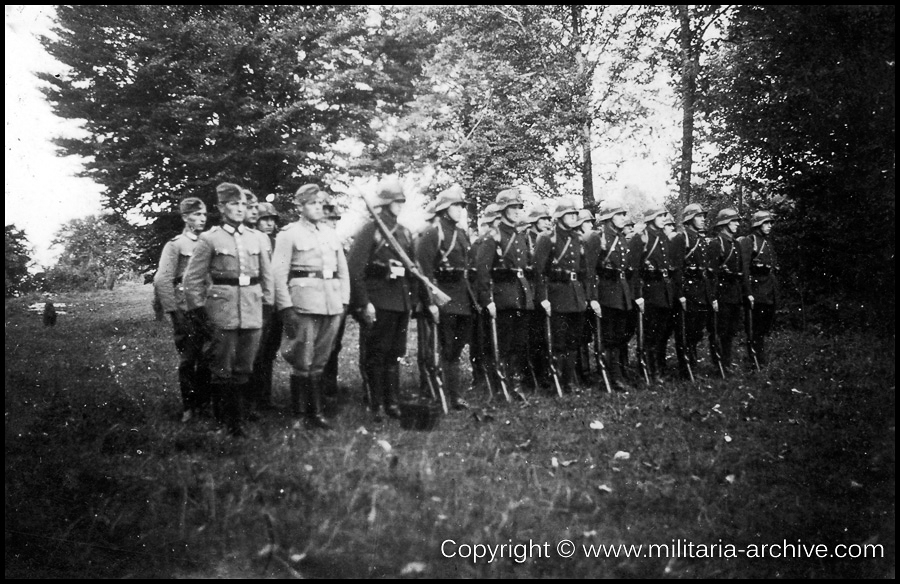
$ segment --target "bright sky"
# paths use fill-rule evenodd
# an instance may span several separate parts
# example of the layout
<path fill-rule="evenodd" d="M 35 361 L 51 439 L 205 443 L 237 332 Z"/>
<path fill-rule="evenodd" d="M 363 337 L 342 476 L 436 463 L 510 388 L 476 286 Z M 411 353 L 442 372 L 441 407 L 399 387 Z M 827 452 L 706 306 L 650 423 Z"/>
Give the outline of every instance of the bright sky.
<path fill-rule="evenodd" d="M 35 71 L 65 74 L 64 66 L 53 60 L 43 49 L 35 35 L 48 34 L 54 10 L 52 6 L 6 5 L 5 10 L 5 91 L 6 95 L 5 222 L 24 230 L 32 246 L 38 263 L 47 266 L 54 262 L 60 250 L 50 248 L 51 239 L 63 222 L 101 212 L 101 187 L 89 179 L 75 177 L 82 167 L 81 159 L 58 156 L 52 141 L 53 137 L 78 135 L 79 124 L 55 116 L 39 91 Z M 669 179 L 668 161 L 664 157 L 671 151 L 664 147 L 653 153 L 641 147 L 639 154 L 624 156 L 625 164 L 618 164 L 623 154 L 595 150 L 595 172 L 614 161 L 615 179 L 606 183 L 595 176 L 595 190 L 600 197 L 619 197 L 625 187 L 637 187 L 660 201 L 673 188 Z M 663 115 L 664 121 L 657 128 L 670 125 L 669 115 Z M 634 152 L 634 146 L 619 145 Z"/>
<path fill-rule="evenodd" d="M 54 261 L 58 251 L 49 249 L 51 239 L 60 226 L 68 220 L 100 212 L 100 187 L 91 180 L 74 176 L 82 169 L 79 159 L 58 156 L 51 141 L 56 136 L 71 135 L 79 130 L 77 125 L 54 116 L 49 105 L 38 90 L 38 81 L 33 74 L 38 71 L 61 73 L 65 70 L 62 65 L 52 60 L 42 48 L 35 35 L 48 33 L 53 10 L 52 6 L 5 5 L 5 224 L 13 223 L 25 232 L 34 249 L 37 262 L 46 266 Z"/>

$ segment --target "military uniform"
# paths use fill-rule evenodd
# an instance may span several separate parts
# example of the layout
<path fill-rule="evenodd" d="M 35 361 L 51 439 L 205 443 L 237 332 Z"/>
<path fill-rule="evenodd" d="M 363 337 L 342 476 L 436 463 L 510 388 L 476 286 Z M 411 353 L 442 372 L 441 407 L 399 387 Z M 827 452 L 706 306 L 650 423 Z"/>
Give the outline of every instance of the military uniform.
<path fill-rule="evenodd" d="M 353 310 L 364 313 L 369 303 L 375 308 L 375 319 L 372 323 L 362 319 L 360 335 L 365 354 L 363 358 L 371 394 L 371 406 L 376 419 L 380 419 L 382 411 L 393 417 L 399 417 L 399 361 L 406 352 L 407 329 L 416 289 L 415 283 L 374 220 L 363 225 L 352 243 L 348 258 L 351 281 L 351 305 Z M 378 196 L 383 207 L 378 215 L 409 258 L 414 259 L 412 232 L 397 222 L 397 218 L 390 210 L 390 202 L 406 200 L 399 185 L 381 186 Z"/>
<path fill-rule="evenodd" d="M 564 388 L 570 391 L 577 389 L 580 384 L 576 372 L 577 360 L 581 345 L 587 299 L 585 288 L 586 272 L 583 255 L 582 235 L 578 226 L 567 228 L 562 222 L 563 215 L 579 212 L 569 203 L 561 203 L 553 214 L 559 221 L 551 233 L 542 233 L 537 239 L 534 262 L 537 303 L 549 301 L 551 308 L 550 324 L 553 343 L 552 352 L 561 365 L 562 383 Z"/>
<path fill-rule="evenodd" d="M 741 319 L 741 310 L 744 300 L 749 292 L 749 279 L 742 255 L 732 233 L 727 226 L 729 222 L 739 220 L 738 213 L 732 209 L 724 209 L 718 213 L 716 225 L 718 232 L 716 236 L 711 239 L 709 252 L 715 291 L 715 297 L 718 303 L 717 325 L 722 366 L 726 370 L 732 366 L 733 340 L 738 331 Z"/>
<path fill-rule="evenodd" d="M 532 284 L 526 279 L 525 270 L 529 264 L 529 255 L 527 237 L 518 231 L 517 227 L 509 222 L 504 214 L 504 219 L 478 249 L 476 260 L 476 291 L 479 306 L 486 307 L 493 303 L 496 310 L 496 321 L 499 355 L 506 374 L 513 383 L 514 390 L 519 394 L 523 373 L 527 371 L 526 356 L 528 348 L 527 336 L 522 332 L 527 330 L 526 312 L 534 309 L 534 294 Z M 495 202 L 503 214 L 509 206 L 522 206 L 522 199 L 514 188 L 500 192 Z"/>
<path fill-rule="evenodd" d="M 470 343 L 470 358 L 473 382 L 473 390 L 477 392 L 488 391 L 496 385 L 495 365 L 491 343 L 490 322 L 486 312 L 479 302 L 476 294 L 477 307 L 475 307 L 473 331 Z M 480 223 L 485 230 L 471 245 L 468 260 L 469 266 L 475 266 L 480 249 L 490 240 L 494 237 L 493 233 L 494 229 L 491 225 L 499 216 L 495 207 L 492 202 L 484 210 Z"/>
<path fill-rule="evenodd" d="M 186 316 L 187 304 L 184 294 L 183 275 L 200 237 L 187 227 L 183 233 L 173 238 L 164 246 L 153 282 L 155 294 L 159 301 L 163 312 L 170 314 L 174 330 L 175 345 L 180 357 L 178 368 L 178 374 L 185 420 L 202 411 L 210 400 L 210 372 L 209 365 L 203 354 L 203 338 L 194 330 Z"/>
<path fill-rule="evenodd" d="M 450 297 L 450 301 L 439 309 L 439 319 L 437 330 L 444 376 L 444 384 L 452 407 L 459 410 L 468 406 L 462 396 L 463 390 L 460 379 L 460 358 L 463 348 L 471 341 L 474 317 L 473 302 L 474 295 L 469 280 L 469 254 L 471 245 L 467 234 L 448 214 L 447 210 L 452 205 L 466 205 L 461 191 L 452 188 L 440 193 L 436 201 L 435 210 L 438 214 L 437 222 L 426 229 L 418 241 L 417 257 L 423 273 Z"/>
<path fill-rule="evenodd" d="M 778 260 L 770 237 L 763 233 L 761 228 L 764 222 L 772 222 L 772 215 L 764 210 L 754 214 L 752 221 L 753 232 L 749 235 L 742 237 L 738 240 L 744 263 L 749 273 L 749 293 L 753 296 L 752 315 L 752 344 L 760 365 L 766 364 L 768 360 L 765 344 L 766 337 L 771 333 L 779 297 L 779 285 L 777 276 Z"/>
<path fill-rule="evenodd" d="M 640 259 L 636 277 L 637 298 L 642 298 L 644 302 L 645 320 L 645 341 L 649 372 L 652 379 L 657 382 L 662 382 L 662 376 L 665 372 L 666 347 L 673 328 L 672 316 L 676 299 L 674 286 L 671 242 L 662 229 L 653 223 L 656 217 L 663 215 L 665 211 L 657 208 L 644 216 L 647 223 L 645 236 L 633 238 L 631 243 L 633 255 Z"/>
<path fill-rule="evenodd" d="M 348 267 L 341 243 L 335 231 L 320 221 L 314 222 L 302 215 L 299 220 L 287 226 L 278 234 L 273 257 L 276 307 L 283 316 L 288 332 L 288 341 L 281 354 L 292 367 L 291 380 L 291 402 L 293 415 L 300 415 L 301 400 L 305 402 L 307 418 L 311 424 L 320 427 L 330 427 L 324 417 L 322 376 L 336 337 L 345 308 L 350 300 L 350 283 Z M 294 200 L 300 205 L 316 199 L 321 192 L 316 185 L 306 185 L 298 190 Z"/>
<path fill-rule="evenodd" d="M 682 336 L 680 320 L 676 321 L 676 351 L 682 375 L 687 375 L 687 364 L 693 372 L 697 366 L 697 343 L 703 338 L 705 329 L 709 328 L 711 333 L 711 319 L 710 310 L 714 297 L 710 276 L 712 271 L 710 267 L 710 244 L 705 232 L 701 232 L 691 223 L 697 215 L 706 214 L 700 205 L 693 204 L 686 207 L 683 214 L 684 231 L 676 235 L 672 240 L 674 271 L 677 297 L 686 299 L 686 310 L 683 314 L 684 322 L 684 332 Z M 675 318 L 680 319 L 684 308 L 679 301 L 676 307 Z"/>
<path fill-rule="evenodd" d="M 272 399 L 272 383 L 274 363 L 282 341 L 283 325 L 280 315 L 273 309 L 264 304 L 264 320 L 259 350 L 255 361 L 250 385 L 253 389 L 253 398 L 257 406 L 263 409 L 269 409 L 273 408 Z M 274 248 L 276 233 L 266 234 L 260 231 L 261 241 L 265 244 L 271 259 Z M 259 204 L 260 211 L 259 219 L 278 216 L 272 204 L 263 202 Z"/>
<path fill-rule="evenodd" d="M 542 388 L 546 389 L 550 387 L 549 349 L 546 342 L 544 310 L 535 306 L 535 309 L 526 312 L 528 321 L 528 367 L 533 370 L 533 382 Z M 539 205 L 530 210 L 527 220 L 530 226 L 523 232 L 527 237 L 529 248 L 529 264 L 526 270 L 526 278 L 534 284 L 534 254 L 538 236 L 543 232 L 537 227 L 541 219 L 552 220 L 552 215 L 544 205 Z M 529 379 L 530 375 L 525 378 L 527 384 Z"/>
<path fill-rule="evenodd" d="M 235 226 L 227 223 L 202 234 L 185 272 L 183 282 L 187 304 L 196 326 L 207 331 L 211 341 L 211 368 L 214 400 L 218 399 L 221 404 L 220 415 L 232 434 L 243 435 L 241 427 L 241 396 L 245 393 L 260 340 L 263 317 L 263 303 L 273 303 L 273 284 L 270 258 L 259 237 L 242 225 Z M 222 183 L 217 189 L 220 205 L 235 201 L 244 202 L 244 195 L 236 185 Z"/>
<path fill-rule="evenodd" d="M 635 271 L 634 257 L 629 252 L 624 230 L 616 227 L 611 220 L 616 215 L 625 213 L 623 208 L 611 204 L 602 206 L 600 218 L 603 223 L 600 230 L 591 234 L 586 242 L 586 262 L 590 281 L 589 299 L 598 301 L 602 310 L 602 340 L 611 384 L 618 390 L 627 390 L 625 367 L 627 360 L 628 343 L 633 333 L 630 327 L 630 317 L 635 312 L 634 305 L 633 282 Z"/>

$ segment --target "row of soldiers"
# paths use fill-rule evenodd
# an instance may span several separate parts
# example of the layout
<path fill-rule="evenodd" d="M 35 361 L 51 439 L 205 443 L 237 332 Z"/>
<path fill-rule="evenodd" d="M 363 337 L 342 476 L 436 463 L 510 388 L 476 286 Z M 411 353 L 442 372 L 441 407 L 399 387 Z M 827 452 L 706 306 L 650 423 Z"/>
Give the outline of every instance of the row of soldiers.
<path fill-rule="evenodd" d="M 753 348 L 764 363 L 764 339 L 770 328 L 774 298 L 754 292 L 774 279 L 775 257 L 767 238 L 772 222 L 771 214 L 756 214 L 753 234 L 736 245 L 737 212 L 720 211 L 715 238 L 703 233 L 705 212 L 695 205 L 684 209 L 685 232 L 671 240 L 663 234 L 667 215 L 661 208 L 646 214 L 647 232 L 628 240 L 626 211 L 614 204 L 603 204 L 596 232 L 572 202 L 560 201 L 552 215 L 535 210 L 526 217 L 520 191 L 505 189 L 485 211 L 480 222 L 482 233 L 473 244 L 461 223 L 467 203 L 458 186 L 440 193 L 432 205 L 434 220 L 417 238 L 397 221 L 406 199 L 402 186 L 394 180 L 378 186 L 372 219 L 357 232 L 346 255 L 328 216 L 326 194 L 318 185 L 303 185 L 293 196 L 300 218 L 275 234 L 278 214 L 270 203 L 257 203 L 251 192 L 228 182 L 216 187 L 222 225 L 203 233 L 207 216 L 203 201 L 191 197 L 180 203 L 186 229 L 165 246 L 154 282 L 162 306 L 172 319 L 180 362 L 178 371 L 186 422 L 211 403 L 214 415 L 235 435 L 243 435 L 242 420 L 256 408 L 272 407 L 272 367 L 279 350 L 291 367 L 291 412 L 305 415 L 311 426 L 328 428 L 322 401 L 326 385 L 336 388 L 337 355 L 347 313 L 360 321 L 360 368 L 373 418 L 399 417 L 399 362 L 405 354 L 409 315 L 418 307 L 421 340 L 432 339 L 436 357 L 421 377 L 442 386 L 453 409 L 466 409 L 460 361 L 463 348 L 469 344 L 475 382 L 505 389 L 524 400 L 523 386 L 547 386 L 552 378 L 571 391 L 584 382 L 576 373 L 586 330 L 602 330 L 603 362 L 616 389 L 627 389 L 628 342 L 645 318 L 648 374 L 659 382 L 665 370 L 665 347 L 680 309 L 684 334 L 675 339 L 682 368 L 696 365 L 696 348 L 705 328 L 713 327 L 714 359 L 727 370 L 743 302 L 754 308 Z"/>

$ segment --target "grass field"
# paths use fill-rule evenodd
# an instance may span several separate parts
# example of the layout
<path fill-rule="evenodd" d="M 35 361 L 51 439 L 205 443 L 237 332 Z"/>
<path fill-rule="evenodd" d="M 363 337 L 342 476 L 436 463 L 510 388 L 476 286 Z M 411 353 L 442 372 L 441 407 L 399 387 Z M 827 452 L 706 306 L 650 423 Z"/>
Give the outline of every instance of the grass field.
<path fill-rule="evenodd" d="M 682 383 L 624 394 L 533 398 L 529 406 L 484 403 L 484 396 L 467 396 L 477 409 L 444 417 L 433 432 L 404 431 L 395 421 L 374 425 L 356 399 L 339 407 L 333 432 L 311 432 L 284 414 L 271 415 L 248 427 L 249 440 L 230 439 L 207 419 L 182 425 L 170 323 L 153 321 L 150 287 L 130 284 L 113 291 L 58 296 L 69 305 L 54 329 L 25 308 L 34 298 L 6 301 L 6 519 L 5 572 L 7 578 L 184 577 L 672 577 L 893 577 L 895 552 L 895 339 L 849 331 L 838 334 L 780 331 L 772 338 L 772 363 L 760 374 L 741 374 L 725 382 L 705 375 L 697 385 Z M 341 359 L 341 382 L 358 394 L 355 326 L 350 325 Z M 288 368 L 280 358 L 276 368 L 276 400 L 287 407 Z M 416 386 L 414 353 L 403 368 L 404 392 L 411 394 Z M 609 545 L 619 557 L 588 557 L 602 545 Z"/>

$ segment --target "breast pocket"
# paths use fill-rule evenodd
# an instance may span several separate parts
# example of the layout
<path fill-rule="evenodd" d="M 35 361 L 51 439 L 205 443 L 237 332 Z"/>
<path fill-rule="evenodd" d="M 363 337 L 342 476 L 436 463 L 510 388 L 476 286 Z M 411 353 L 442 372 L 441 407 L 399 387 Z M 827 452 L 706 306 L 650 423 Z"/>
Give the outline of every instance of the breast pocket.
<path fill-rule="evenodd" d="M 214 273 L 222 273 L 237 274 L 239 271 L 239 261 L 235 251 L 231 249 L 221 248 L 216 248 L 211 264 L 211 268 Z"/>

